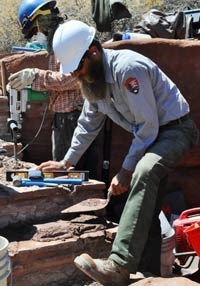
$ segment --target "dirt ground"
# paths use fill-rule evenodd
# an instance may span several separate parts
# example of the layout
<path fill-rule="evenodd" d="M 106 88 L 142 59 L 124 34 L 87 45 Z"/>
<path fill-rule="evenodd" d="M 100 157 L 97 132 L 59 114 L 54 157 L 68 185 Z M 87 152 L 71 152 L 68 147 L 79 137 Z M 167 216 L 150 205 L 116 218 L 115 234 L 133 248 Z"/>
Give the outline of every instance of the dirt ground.
<path fill-rule="evenodd" d="M 190 267 L 183 269 L 182 270 L 182 276 L 178 276 L 174 275 L 174 277 L 167 278 L 157 277 L 147 277 L 143 279 L 138 278 L 142 276 L 139 272 L 135 275 L 131 275 L 130 284 L 126 286 L 196 286 L 200 285 L 200 271 L 199 267 L 200 263 L 199 257 L 195 257 Z M 89 279 L 90 280 L 81 281 L 71 284 L 64 284 L 61 286 L 101 286 L 103 285 L 97 282 L 93 282 Z"/>

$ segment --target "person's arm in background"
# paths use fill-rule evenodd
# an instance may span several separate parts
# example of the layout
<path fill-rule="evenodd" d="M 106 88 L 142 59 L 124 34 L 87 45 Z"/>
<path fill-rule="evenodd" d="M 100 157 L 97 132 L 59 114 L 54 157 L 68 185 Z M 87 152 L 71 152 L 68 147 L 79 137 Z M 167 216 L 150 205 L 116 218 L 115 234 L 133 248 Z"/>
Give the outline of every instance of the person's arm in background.
<path fill-rule="evenodd" d="M 32 83 L 32 89 L 38 91 L 46 90 L 51 91 L 58 91 L 71 90 L 80 89 L 79 83 L 78 82 L 76 78 L 71 76 L 70 74 L 64 74 L 59 72 L 48 70 L 43 70 L 35 68 L 35 77 Z"/>
<path fill-rule="evenodd" d="M 76 79 L 69 74 L 64 74 L 59 72 L 60 68 L 60 65 L 55 56 L 51 55 L 49 58 L 49 66 L 48 70 L 46 70 L 35 68 L 26 68 L 13 74 L 9 78 L 9 84 L 12 88 L 20 90 L 24 88 L 28 85 L 31 85 L 32 90 L 39 91 L 47 91 L 45 90 L 52 91 L 61 92 L 71 90 L 75 90 L 80 89 L 77 79 Z"/>
<path fill-rule="evenodd" d="M 51 91 L 58 91 L 79 89 L 80 87 L 76 79 L 69 74 L 67 75 L 59 72 L 48 70 L 43 70 L 35 68 L 27 68 L 13 74 L 9 77 L 9 84 L 11 88 L 15 89 L 20 90 L 24 88 L 28 85 L 31 85 L 33 90 L 40 91 L 46 90 Z"/>

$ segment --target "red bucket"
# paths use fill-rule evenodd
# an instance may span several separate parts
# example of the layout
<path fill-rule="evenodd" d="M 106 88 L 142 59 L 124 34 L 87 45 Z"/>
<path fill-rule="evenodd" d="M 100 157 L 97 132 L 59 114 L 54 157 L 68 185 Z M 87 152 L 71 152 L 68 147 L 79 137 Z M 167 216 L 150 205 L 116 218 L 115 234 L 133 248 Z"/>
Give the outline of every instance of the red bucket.
<path fill-rule="evenodd" d="M 190 226 L 185 228 L 184 230 L 184 234 L 185 233 L 188 240 L 188 241 L 192 247 L 196 252 L 199 257 L 200 257 L 200 222 L 197 222 L 190 225 Z"/>

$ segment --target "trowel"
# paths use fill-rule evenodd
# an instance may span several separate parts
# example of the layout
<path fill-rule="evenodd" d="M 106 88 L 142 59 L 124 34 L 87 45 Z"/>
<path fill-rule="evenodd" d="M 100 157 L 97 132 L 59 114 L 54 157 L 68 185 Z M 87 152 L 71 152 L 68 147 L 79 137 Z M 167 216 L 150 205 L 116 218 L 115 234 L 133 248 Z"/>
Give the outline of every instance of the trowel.
<path fill-rule="evenodd" d="M 61 211 L 61 213 L 72 213 L 96 211 L 103 209 L 107 206 L 110 201 L 111 195 L 111 191 L 108 191 L 106 199 L 94 198 L 90 198 L 82 201 L 76 204 Z"/>

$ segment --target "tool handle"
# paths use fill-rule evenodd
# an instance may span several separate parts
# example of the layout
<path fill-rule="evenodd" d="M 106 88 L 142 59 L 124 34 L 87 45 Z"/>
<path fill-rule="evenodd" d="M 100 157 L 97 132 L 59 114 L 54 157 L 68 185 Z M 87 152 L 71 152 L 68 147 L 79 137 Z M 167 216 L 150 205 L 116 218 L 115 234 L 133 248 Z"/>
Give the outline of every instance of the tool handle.
<path fill-rule="evenodd" d="M 46 178 L 42 180 L 47 183 L 65 184 L 80 185 L 82 184 L 83 180 L 81 179 L 75 179 L 71 178 L 67 179 L 61 178 Z"/>
<path fill-rule="evenodd" d="M 112 191 L 110 190 L 108 190 L 107 197 L 107 201 L 109 202 L 111 198 L 112 194 Z"/>
<path fill-rule="evenodd" d="M 200 215 L 200 207 L 196 207 L 198 208 L 193 208 L 183 211 L 180 216 L 179 219 L 183 219 L 187 218 L 191 216 L 198 215 Z"/>
<path fill-rule="evenodd" d="M 20 186 L 28 186 L 26 187 L 30 186 L 34 186 L 45 187 L 57 187 L 58 185 L 59 184 L 53 183 L 49 183 L 41 181 L 42 182 L 36 181 L 31 181 L 25 180 L 21 180 L 21 182 Z M 18 184 L 17 186 L 19 186 Z"/>

